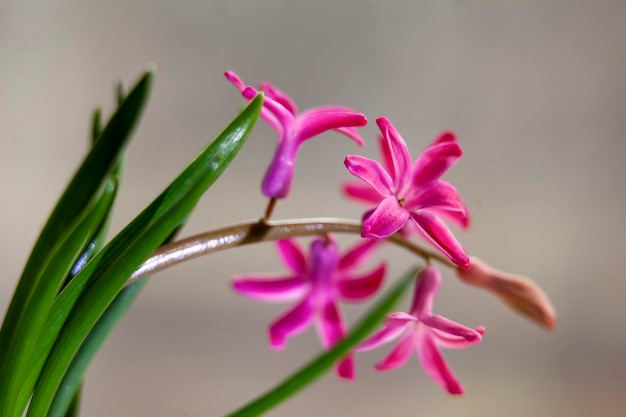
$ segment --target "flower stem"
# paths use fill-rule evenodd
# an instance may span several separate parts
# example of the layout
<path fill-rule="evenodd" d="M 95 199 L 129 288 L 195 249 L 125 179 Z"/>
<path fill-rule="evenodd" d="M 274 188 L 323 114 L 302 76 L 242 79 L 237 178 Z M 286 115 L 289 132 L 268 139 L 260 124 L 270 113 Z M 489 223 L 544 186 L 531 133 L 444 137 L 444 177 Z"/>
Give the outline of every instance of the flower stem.
<path fill-rule="evenodd" d="M 361 234 L 361 223 L 353 220 L 329 218 L 312 218 L 308 219 L 273 221 L 257 220 L 249 221 L 206 232 L 165 245 L 160 248 L 133 273 L 127 282 L 126 286 L 144 277 L 191 259 L 229 248 L 255 243 L 304 236 L 321 235 L 327 233 L 342 233 Z M 404 248 L 428 261 L 434 259 L 448 266 L 456 268 L 448 259 L 439 254 L 422 248 L 407 240 L 397 233 L 385 239 Z"/>

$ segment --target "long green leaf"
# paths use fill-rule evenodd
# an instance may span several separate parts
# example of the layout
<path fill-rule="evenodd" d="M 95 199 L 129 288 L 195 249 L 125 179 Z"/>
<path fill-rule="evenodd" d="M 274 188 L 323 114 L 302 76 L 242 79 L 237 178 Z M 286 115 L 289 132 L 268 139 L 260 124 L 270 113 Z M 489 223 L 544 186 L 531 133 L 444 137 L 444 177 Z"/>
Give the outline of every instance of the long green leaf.
<path fill-rule="evenodd" d="M 263 414 L 312 382 L 332 367 L 334 363 L 342 358 L 362 340 L 366 337 L 379 325 L 381 321 L 403 294 L 411 282 L 415 280 L 417 269 L 412 268 L 385 295 L 363 318 L 349 334 L 349 335 L 329 351 L 322 354 L 272 389 L 266 393 L 234 412 L 227 417 L 251 417 Z"/>
<path fill-rule="evenodd" d="M 148 282 L 148 278 L 139 281 L 123 289 L 115 298 L 107 308 L 91 330 L 72 361 L 56 393 L 49 411 L 47 417 L 68 417 L 66 412 L 78 414 L 70 408 L 73 406 L 78 407 L 74 403 L 74 399 L 78 396 L 83 377 L 87 369 L 102 345 Z M 186 221 L 184 221 L 164 243 L 172 242 Z"/>
<path fill-rule="evenodd" d="M 2 377 L 5 382 L 2 386 L 2 391 L 6 402 L 2 404 L 2 409 L 7 410 L 13 408 L 17 398 L 21 383 L 30 368 L 30 358 L 36 346 L 43 325 L 52 306 L 53 301 L 81 251 L 92 238 L 94 234 L 111 208 L 117 187 L 113 181 L 107 184 L 101 195 L 76 218 L 68 227 L 64 234 L 58 240 L 50 253 L 50 260 L 45 262 L 30 299 L 30 305 L 19 318 L 13 338 L 13 342 L 6 351 L 5 364 Z"/>
<path fill-rule="evenodd" d="M 108 175 L 114 167 L 138 120 L 146 100 L 153 76 L 152 71 L 147 71 L 113 116 L 86 157 L 54 208 L 32 250 L 4 319 L 0 333 L 0 387 L 7 387 L 12 377 L 5 370 L 13 359 L 6 354 L 13 343 L 18 324 L 25 309 L 30 308 L 29 301 L 46 262 L 50 259 L 49 255 L 59 240 L 75 219 L 101 189 Z M 0 415 L 7 416 L 8 395 L 5 389 L 0 389 Z"/>
<path fill-rule="evenodd" d="M 80 346 L 103 312 L 121 289 L 132 272 L 156 250 L 196 205 L 202 195 L 222 173 L 243 144 L 260 111 L 263 98 L 259 94 L 208 148 L 199 155 L 168 188 L 103 249 L 65 288 L 56 301 L 49 319 L 51 328 L 58 327 L 65 321 L 51 350 L 34 391 L 27 415 L 33 417 L 46 415 L 56 391 L 69 365 Z"/>

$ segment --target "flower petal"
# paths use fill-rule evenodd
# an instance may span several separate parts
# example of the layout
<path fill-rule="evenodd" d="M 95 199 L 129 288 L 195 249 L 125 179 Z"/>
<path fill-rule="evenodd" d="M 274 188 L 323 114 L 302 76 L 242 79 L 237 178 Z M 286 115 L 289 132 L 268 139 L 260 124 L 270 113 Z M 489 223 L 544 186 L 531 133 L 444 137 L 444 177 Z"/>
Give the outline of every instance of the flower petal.
<path fill-rule="evenodd" d="M 263 107 L 260 113 L 261 117 L 277 132 L 277 137 L 281 138 L 283 134 L 283 127 L 281 123 L 267 108 Z M 226 71 L 224 74 L 228 81 L 236 87 L 243 93 L 246 88 L 246 86 L 238 75 L 232 71 Z M 256 90 L 252 89 L 252 91 L 246 94 L 252 95 L 250 99 L 256 96 Z"/>
<path fill-rule="evenodd" d="M 354 380 L 355 373 L 354 366 L 354 353 L 349 353 L 342 359 L 336 363 L 336 372 L 339 377 L 346 379 L 351 381 Z"/>
<path fill-rule="evenodd" d="M 379 193 L 383 198 L 393 194 L 391 189 L 393 182 L 391 177 L 378 161 L 355 155 L 349 155 L 344 159 L 344 164 L 350 173 L 367 183 Z"/>
<path fill-rule="evenodd" d="M 360 277 L 340 280 L 337 284 L 340 295 L 345 299 L 351 301 L 362 301 L 372 296 L 381 286 L 385 274 L 386 264 L 382 264 L 373 271 Z"/>
<path fill-rule="evenodd" d="M 344 135 L 348 137 L 358 144 L 359 146 L 363 146 L 364 145 L 364 141 L 361 136 L 358 132 L 356 128 L 352 127 L 342 127 L 334 129 L 335 131 Z"/>
<path fill-rule="evenodd" d="M 276 242 L 277 249 L 285 265 L 297 273 L 302 274 L 306 272 L 307 264 L 305 254 L 295 240 L 291 239 L 281 239 Z"/>
<path fill-rule="evenodd" d="M 277 132 L 280 141 L 288 139 L 287 134 L 293 131 L 296 121 L 295 117 L 283 106 L 279 103 L 271 98 L 272 97 L 265 96 L 263 100 L 263 109 L 267 109 L 275 118 L 278 122 L 278 124 L 270 122 L 269 118 L 261 110 L 261 115 Z M 252 100 L 258 93 L 255 89 L 248 85 L 242 92 L 242 95 L 249 100 Z"/>
<path fill-rule="evenodd" d="M 286 338 L 300 333 L 306 329 L 312 320 L 312 309 L 308 300 L 305 300 L 298 304 L 292 309 L 287 312 L 270 325 L 269 330 L 270 346 L 275 349 L 284 349 L 286 342 Z"/>
<path fill-rule="evenodd" d="M 363 222 L 363 228 L 361 234 L 362 237 L 373 238 L 385 238 L 399 231 L 406 223 L 409 217 L 409 212 L 403 207 L 399 203 L 395 196 L 390 196 L 385 198 Z"/>
<path fill-rule="evenodd" d="M 414 186 L 420 186 L 429 182 L 440 178 L 462 155 L 462 148 L 454 141 L 439 143 L 426 149 L 416 160 L 412 168 L 412 182 Z"/>
<path fill-rule="evenodd" d="M 355 351 L 365 351 L 373 349 L 385 344 L 398 337 L 405 329 L 409 322 L 408 320 L 396 320 L 389 318 L 384 323 L 384 327 L 380 330 L 362 341 L 355 349 Z"/>
<path fill-rule="evenodd" d="M 259 85 L 259 89 L 269 97 L 279 103 L 289 111 L 292 115 L 296 116 L 297 112 L 297 107 L 295 102 L 285 93 L 280 89 L 274 85 L 268 82 L 260 82 Z"/>
<path fill-rule="evenodd" d="M 443 388 L 451 394 L 463 394 L 463 389 L 460 383 L 454 375 L 444 360 L 436 346 L 433 338 L 425 328 L 424 332 L 418 340 L 417 345 L 418 356 L 422 366 L 426 373 Z"/>
<path fill-rule="evenodd" d="M 433 336 L 435 340 L 436 345 L 450 349 L 459 349 L 467 347 L 477 343 L 481 341 L 485 331 L 484 327 L 480 326 L 473 330 L 477 331 L 481 335 L 481 339 L 476 339 L 471 342 L 460 336 L 455 336 L 437 329 L 431 327 L 430 331 Z"/>
<path fill-rule="evenodd" d="M 360 243 L 352 247 L 343 254 L 339 260 L 338 270 L 344 270 L 357 267 L 367 260 L 372 251 L 380 242 L 380 240 L 370 239 L 365 239 Z"/>
<path fill-rule="evenodd" d="M 343 108 L 327 107 L 317 107 L 302 112 L 297 118 L 297 136 L 299 141 L 304 141 L 310 138 L 332 129 L 336 129 L 344 127 L 366 126 L 367 120 L 363 114 Z M 347 135 L 360 145 L 364 145 L 361 137 L 355 138 Z"/>
<path fill-rule="evenodd" d="M 420 187 L 415 187 L 416 194 L 405 200 L 405 207 L 409 209 L 414 207 L 418 209 L 423 208 L 435 208 L 442 211 L 458 212 L 465 213 L 465 207 L 461 201 L 456 188 L 449 183 L 444 181 L 436 180 L 427 183 Z"/>
<path fill-rule="evenodd" d="M 318 332 L 323 345 L 326 350 L 330 349 L 339 341 L 344 338 L 347 331 L 345 321 L 341 315 L 335 303 L 331 302 L 328 302 L 320 308 L 319 317 L 317 324 Z"/>
<path fill-rule="evenodd" d="M 468 269 L 470 264 L 469 258 L 465 253 L 463 249 L 443 221 L 431 213 L 426 210 L 411 211 L 411 216 L 422 230 L 425 236 L 430 242 L 447 256 L 450 260 L 463 269 Z"/>
<path fill-rule="evenodd" d="M 291 301 L 302 297 L 310 287 L 302 276 L 298 276 L 278 279 L 264 279 L 258 276 L 253 277 L 247 276 L 232 281 L 233 288 L 239 293 L 253 299 L 272 302 Z"/>
<path fill-rule="evenodd" d="M 349 182 L 345 182 L 342 186 L 342 192 L 347 196 L 353 199 L 370 204 L 375 204 L 379 203 L 382 199 L 381 195 L 369 185 L 351 181 Z"/>
<path fill-rule="evenodd" d="M 403 190 L 411 178 L 411 158 L 406 143 L 389 120 L 383 117 L 378 117 L 376 121 L 384 139 L 382 146 L 384 155 L 390 155 L 390 159 L 386 163 L 391 162 L 391 168 L 390 172 L 392 176 L 394 184 L 394 191 L 397 193 Z"/>
<path fill-rule="evenodd" d="M 387 141 L 383 135 L 379 134 L 377 138 L 378 140 L 379 151 L 381 155 L 381 162 L 384 168 L 389 172 L 393 172 L 393 163 L 391 154 L 390 149 L 387 145 Z"/>
<path fill-rule="evenodd" d="M 391 351 L 385 359 L 375 365 L 376 370 L 385 371 L 395 369 L 405 364 L 411 356 L 411 354 L 415 351 L 416 345 L 416 336 L 414 332 L 410 331 L 405 334 Z"/>
<path fill-rule="evenodd" d="M 431 266 L 427 266 L 419 272 L 416 278 L 416 284 L 411 309 L 411 314 L 421 319 L 422 315 L 430 314 L 434 300 L 439 290 L 441 283 L 441 275 L 439 270 Z"/>
<path fill-rule="evenodd" d="M 449 334 L 462 337 L 469 342 L 480 341 L 481 335 L 479 332 L 473 329 L 455 322 L 439 315 L 424 315 L 419 317 L 423 324 Z"/>

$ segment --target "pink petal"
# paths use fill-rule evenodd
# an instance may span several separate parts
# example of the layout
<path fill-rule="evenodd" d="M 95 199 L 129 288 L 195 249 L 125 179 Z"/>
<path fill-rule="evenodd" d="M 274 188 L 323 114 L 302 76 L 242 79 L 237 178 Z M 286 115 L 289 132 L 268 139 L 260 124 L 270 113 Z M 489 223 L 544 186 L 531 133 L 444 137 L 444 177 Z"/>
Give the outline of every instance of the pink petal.
<path fill-rule="evenodd" d="M 417 276 L 415 290 L 411 310 L 411 314 L 421 318 L 421 315 L 430 314 L 434 300 L 439 290 L 441 283 L 441 275 L 438 269 L 431 266 L 428 266 L 419 272 Z"/>
<path fill-rule="evenodd" d="M 428 148 L 444 143 L 456 142 L 456 136 L 454 132 L 450 131 L 444 131 L 432 142 L 429 144 Z"/>
<path fill-rule="evenodd" d="M 307 264 L 305 254 L 295 240 L 291 239 L 283 239 L 276 242 L 277 248 L 282 259 L 286 266 L 287 266 L 295 272 L 301 274 L 306 273 Z"/>
<path fill-rule="evenodd" d="M 469 342 L 480 341 L 481 337 L 480 333 L 473 329 L 455 322 L 444 317 L 436 315 L 425 315 L 419 317 L 424 325 L 437 329 L 449 334 L 462 337 Z"/>
<path fill-rule="evenodd" d="M 281 124 L 277 118 L 267 109 L 264 106 L 261 110 L 261 116 L 271 127 L 275 129 L 280 140 L 283 134 L 283 128 Z M 226 71 L 224 74 L 229 81 L 243 93 L 246 88 L 246 86 L 236 73 L 232 71 Z M 243 97 L 249 96 L 247 100 L 250 100 L 256 96 L 257 92 L 251 87 L 251 91 L 246 92 Z"/>
<path fill-rule="evenodd" d="M 389 319 L 384 324 L 384 328 L 375 333 L 371 336 L 363 340 L 355 349 L 357 351 L 365 351 L 373 349 L 385 344 L 398 337 L 405 329 L 408 323 L 406 320 L 397 320 Z"/>
<path fill-rule="evenodd" d="M 354 366 L 354 354 L 350 353 L 336 364 L 336 372 L 339 377 L 352 381 L 354 378 L 355 373 Z"/>
<path fill-rule="evenodd" d="M 357 183 L 353 182 L 347 182 L 342 185 L 342 192 L 349 197 L 366 203 L 376 204 L 380 202 L 382 198 L 380 194 L 370 186 L 366 184 Z"/>
<path fill-rule="evenodd" d="M 361 277 L 340 280 L 337 284 L 340 295 L 346 300 L 355 301 L 362 301 L 372 296 L 381 286 L 385 273 L 385 264 L 381 264 L 377 269 Z"/>
<path fill-rule="evenodd" d="M 344 163 L 349 172 L 355 176 L 368 184 L 378 192 L 382 197 L 386 197 L 392 195 L 391 188 L 393 184 L 392 178 L 379 162 L 360 156 L 354 155 L 350 155 L 345 158 Z"/>
<path fill-rule="evenodd" d="M 405 206 L 407 209 L 416 208 L 435 208 L 442 211 L 459 212 L 465 214 L 465 207 L 461 201 L 458 193 L 454 186 L 445 181 L 435 180 L 427 183 L 420 187 L 415 187 L 416 194 L 405 200 Z"/>
<path fill-rule="evenodd" d="M 389 146 L 387 146 L 387 141 L 384 136 L 381 134 L 377 136 L 378 141 L 379 151 L 381 155 L 381 161 L 384 168 L 389 172 L 393 171 L 393 163 L 391 154 Z"/>
<path fill-rule="evenodd" d="M 296 116 L 297 112 L 297 107 L 295 102 L 285 93 L 280 89 L 274 85 L 268 82 L 260 82 L 259 85 L 259 89 L 263 92 L 269 97 L 279 103 L 289 111 L 292 115 Z"/>
<path fill-rule="evenodd" d="M 360 243 L 352 247 L 343 254 L 339 260 L 338 269 L 340 271 L 357 267 L 367 260 L 373 250 L 380 242 L 380 240 L 366 239 Z"/>
<path fill-rule="evenodd" d="M 268 302 L 290 301 L 300 298 L 304 295 L 309 288 L 305 280 L 300 276 L 269 280 L 258 277 L 252 277 L 248 276 L 244 279 L 236 279 L 232 284 L 234 289 L 239 293 L 250 298 Z"/>
<path fill-rule="evenodd" d="M 384 320 L 384 323 L 387 324 L 395 323 L 397 325 L 402 325 L 419 321 L 414 315 L 404 312 L 394 312 L 388 314 Z"/>
<path fill-rule="evenodd" d="M 341 315 L 336 305 L 332 302 L 327 302 L 321 309 L 317 323 L 318 332 L 325 349 L 330 349 L 339 341 L 344 338 L 347 331 L 345 321 Z"/>
<path fill-rule="evenodd" d="M 343 109 L 338 109 L 331 107 L 320 107 L 310 109 L 300 114 L 297 118 L 297 135 L 299 141 L 303 141 L 327 131 L 328 130 L 346 127 L 363 126 L 367 124 L 367 120 L 363 114 Z M 353 138 L 359 145 L 363 145 L 363 141 L 359 138 Z"/>
<path fill-rule="evenodd" d="M 284 349 L 286 342 L 286 338 L 300 333 L 306 329 L 312 320 L 312 309 L 308 300 L 304 300 L 295 307 L 287 312 L 270 325 L 269 332 L 270 344 L 273 349 Z"/>
<path fill-rule="evenodd" d="M 418 341 L 418 356 L 423 368 L 428 375 L 443 388 L 451 394 L 463 394 L 463 389 L 460 383 L 456 378 L 444 360 L 437 348 L 431 335 L 423 333 Z"/>
<path fill-rule="evenodd" d="M 348 137 L 358 144 L 359 146 L 363 146 L 364 145 L 364 141 L 361 136 L 358 132 L 356 128 L 352 127 L 341 127 L 333 130 L 344 135 Z"/>
<path fill-rule="evenodd" d="M 483 327 L 479 327 L 473 330 L 477 331 L 481 335 L 481 339 L 476 339 L 472 341 L 468 341 L 464 338 L 459 336 L 455 336 L 437 329 L 431 328 L 430 331 L 435 339 L 436 345 L 450 349 L 459 349 L 467 347 L 477 343 L 481 340 L 485 332 Z"/>
<path fill-rule="evenodd" d="M 431 213 L 426 210 L 420 210 L 416 212 L 411 212 L 411 216 L 422 230 L 425 236 L 430 242 L 447 256 L 450 260 L 463 269 L 468 269 L 470 264 L 469 259 L 458 242 L 454 237 L 443 221 Z"/>
<path fill-rule="evenodd" d="M 385 371 L 395 369 L 405 364 L 411 356 L 411 354 L 415 351 L 416 343 L 415 333 L 411 331 L 405 334 L 391 351 L 385 359 L 375 365 L 376 370 Z"/>
<path fill-rule="evenodd" d="M 462 151 L 459 145 L 455 142 L 445 142 L 429 148 L 418 157 L 412 169 L 412 182 L 414 186 L 419 186 L 438 179 L 462 156 Z"/>
<path fill-rule="evenodd" d="M 282 105 L 266 95 L 263 102 L 263 109 L 267 109 L 275 118 L 278 122 L 278 124 L 274 123 L 262 110 L 261 115 L 277 132 L 280 140 L 287 140 L 286 135 L 293 130 L 296 123 L 295 117 Z M 253 88 L 249 86 L 242 91 L 242 95 L 249 100 L 251 100 L 259 93 Z"/>
<path fill-rule="evenodd" d="M 361 236 L 369 238 L 385 238 L 399 231 L 406 223 L 409 217 L 409 212 L 403 207 L 399 203 L 395 196 L 389 196 L 384 199 L 364 221 Z"/>
<path fill-rule="evenodd" d="M 380 117 L 375 120 L 385 140 L 383 143 L 383 155 L 389 154 L 392 169 L 391 172 L 393 179 L 395 192 L 399 192 L 404 189 L 410 179 L 411 169 L 411 160 L 409 152 L 405 142 L 392 124 L 385 117 Z"/>

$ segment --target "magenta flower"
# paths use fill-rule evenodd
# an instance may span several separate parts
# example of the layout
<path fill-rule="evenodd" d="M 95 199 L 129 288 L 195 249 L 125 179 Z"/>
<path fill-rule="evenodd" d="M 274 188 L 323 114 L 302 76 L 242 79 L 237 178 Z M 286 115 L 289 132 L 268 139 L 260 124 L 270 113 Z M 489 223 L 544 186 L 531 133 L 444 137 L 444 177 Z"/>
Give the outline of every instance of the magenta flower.
<path fill-rule="evenodd" d="M 468 226 L 468 213 L 455 188 L 447 182 L 440 180 L 445 171 L 461 157 L 462 151 L 453 134 L 447 131 L 436 140 L 411 164 L 410 154 L 403 139 L 390 122 L 383 116 L 376 120 L 383 137 L 382 144 L 383 164 L 365 157 L 352 155 L 346 157 L 345 164 L 347 168 L 353 175 L 367 183 L 369 187 L 351 185 L 344 190 L 352 196 L 377 205 L 374 209 L 366 212 L 363 222 L 362 237 L 383 238 L 398 232 L 411 219 L 421 234 L 455 263 L 466 270 L 469 266 L 469 259 L 456 239 L 439 216 L 443 215 L 463 227 Z"/>
<path fill-rule="evenodd" d="M 284 263 L 292 271 L 287 275 L 270 280 L 259 275 L 250 275 L 239 277 L 233 282 L 234 289 L 241 294 L 254 299 L 271 302 L 290 301 L 299 300 L 294 307 L 281 316 L 269 326 L 269 341 L 272 348 L 281 349 L 285 347 L 286 339 L 304 331 L 315 317 L 318 332 L 324 348 L 328 349 L 344 337 L 347 331 L 345 321 L 337 305 L 339 299 L 347 301 L 363 301 L 372 296 L 379 288 L 384 277 L 386 265 L 382 263 L 373 271 L 363 274 L 355 274 L 352 270 L 365 261 L 378 241 L 368 240 L 353 247 L 340 257 L 336 243 L 332 237 L 327 238 L 317 237 L 311 243 L 309 259 L 293 240 L 282 240 L 278 242 L 278 249 Z M 353 357 L 351 353 L 337 364 L 337 374 L 344 378 L 353 379 L 354 375 Z"/>
<path fill-rule="evenodd" d="M 426 373 L 443 388 L 451 394 L 463 394 L 463 388 L 446 363 L 438 350 L 438 346 L 450 348 L 462 348 L 479 342 L 484 332 L 484 328 L 480 327 L 473 329 L 462 325 L 440 316 L 431 313 L 432 305 L 441 283 L 441 277 L 439 271 L 432 267 L 428 266 L 420 272 L 417 278 L 413 302 L 410 313 L 398 312 L 389 314 L 384 323 L 384 328 L 361 343 L 356 350 L 361 351 L 373 349 L 394 339 L 404 333 L 401 339 L 384 360 L 375 365 L 376 369 L 385 371 L 397 368 L 405 364 L 415 350 Z"/>
<path fill-rule="evenodd" d="M 266 82 L 259 85 L 260 90 L 265 94 L 264 103 L 261 116 L 276 132 L 278 137 L 278 145 L 272 161 L 264 177 L 262 185 L 262 193 L 271 198 L 285 198 L 290 190 L 298 151 L 302 143 L 306 140 L 330 130 L 334 130 L 347 136 L 361 146 L 364 142 L 354 127 L 367 125 L 367 120 L 364 115 L 351 109 L 334 106 L 326 106 L 313 108 L 298 114 L 296 105 L 286 94 L 271 84 Z M 250 100 L 256 96 L 257 92 L 251 85 L 246 87 L 240 78 L 232 71 L 228 71 L 224 73 L 228 80 L 238 88 L 246 99 Z"/>

